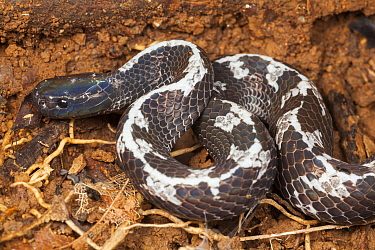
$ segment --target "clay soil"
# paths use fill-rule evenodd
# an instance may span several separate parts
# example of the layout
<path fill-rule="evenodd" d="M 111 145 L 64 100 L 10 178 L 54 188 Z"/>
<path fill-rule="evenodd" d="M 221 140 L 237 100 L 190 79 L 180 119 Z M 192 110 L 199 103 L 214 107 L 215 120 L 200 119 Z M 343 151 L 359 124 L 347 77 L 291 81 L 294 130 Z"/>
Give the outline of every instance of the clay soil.
<path fill-rule="evenodd" d="M 68 121 L 43 119 L 39 126 L 9 132 L 24 97 L 42 80 L 56 76 L 86 72 L 109 72 L 118 68 L 141 50 L 156 41 L 179 39 L 190 41 L 204 48 L 212 59 L 239 53 L 251 53 L 267 55 L 286 62 L 302 72 L 315 82 L 334 116 L 335 130 L 335 156 L 343 160 L 361 160 L 374 153 L 375 125 L 375 50 L 368 48 L 366 38 L 348 28 L 348 24 L 357 20 L 362 16 L 371 17 L 375 12 L 375 1 L 302 1 L 298 0 L 286 1 L 170 1 L 143 1 L 120 4 L 115 1 L 91 1 L 81 5 L 73 1 L 18 1 L 0 2 L 0 138 L 1 148 L 0 219 L 1 249 L 55 249 L 65 246 L 69 249 L 94 249 L 85 240 L 75 241 L 80 235 L 64 222 L 71 221 L 84 232 L 95 226 L 95 231 L 88 236 L 99 246 L 103 246 L 121 223 L 134 223 L 161 224 L 170 222 L 167 218 L 159 215 L 138 216 L 143 211 L 155 208 L 135 192 L 128 192 L 113 203 L 113 197 L 103 192 L 94 183 L 125 183 L 117 164 L 114 146 L 99 143 L 80 145 L 69 144 L 51 163 L 52 171 L 47 179 L 33 185 L 40 197 L 23 185 L 10 186 L 16 182 L 28 182 L 33 171 L 25 172 L 34 162 L 40 163 L 57 148 L 60 141 L 68 135 Z M 202 249 L 239 249 L 338 249 L 375 249 L 375 234 L 373 224 L 332 230 L 325 230 L 309 234 L 311 247 L 301 234 L 231 243 L 227 240 L 201 243 L 198 236 L 179 228 L 138 227 L 131 229 L 116 249 L 177 249 L 188 246 L 193 247 L 198 245 Z M 265 235 L 300 230 L 306 227 L 286 217 L 278 209 L 262 204 L 239 236 Z M 120 117 L 117 113 L 102 116 L 76 120 L 74 127 L 75 138 L 114 141 L 115 135 L 107 125 L 115 127 Z M 238 223 L 234 220 L 206 224 L 207 228 L 212 228 L 226 236 Z M 4 148 L 9 143 L 18 141 L 22 138 L 38 138 L 39 146 L 20 154 L 27 143 Z M 83 183 L 95 185 L 83 190 L 88 194 L 85 201 L 74 183 L 76 176 Z M 197 141 L 189 134 L 179 143 L 178 148 L 190 147 Z M 70 170 L 73 164 L 78 170 L 68 179 L 61 170 Z M 188 163 L 192 153 L 179 159 Z M 198 156 L 206 160 L 204 151 L 197 150 Z M 111 216 L 102 217 L 111 205 Z M 342 128 L 345 124 L 352 128 Z M 45 201 L 46 207 L 39 200 Z"/>

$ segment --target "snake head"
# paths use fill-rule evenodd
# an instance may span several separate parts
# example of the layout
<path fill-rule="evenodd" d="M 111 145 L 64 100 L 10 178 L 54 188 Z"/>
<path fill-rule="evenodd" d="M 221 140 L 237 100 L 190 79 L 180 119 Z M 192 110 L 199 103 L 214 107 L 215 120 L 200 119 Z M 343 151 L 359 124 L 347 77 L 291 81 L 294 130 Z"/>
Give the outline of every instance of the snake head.
<path fill-rule="evenodd" d="M 108 95 L 112 86 L 107 82 L 105 74 L 82 73 L 73 75 L 60 76 L 42 81 L 34 88 L 32 94 L 34 106 L 38 109 L 41 114 L 47 117 L 57 119 L 62 119 L 93 116 L 104 112 L 112 103 L 112 102 Z"/>

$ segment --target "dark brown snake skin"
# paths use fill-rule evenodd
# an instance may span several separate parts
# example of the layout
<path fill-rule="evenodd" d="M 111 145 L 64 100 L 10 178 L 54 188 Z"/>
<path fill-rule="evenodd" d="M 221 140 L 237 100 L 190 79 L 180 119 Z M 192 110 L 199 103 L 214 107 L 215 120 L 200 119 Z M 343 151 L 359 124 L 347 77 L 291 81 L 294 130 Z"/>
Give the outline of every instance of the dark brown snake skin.
<path fill-rule="evenodd" d="M 319 220 L 337 224 L 357 224 L 369 222 L 375 218 L 375 179 L 373 158 L 359 164 L 347 164 L 331 157 L 333 136 L 331 118 L 315 86 L 309 79 L 285 64 L 266 56 L 243 54 L 223 58 L 210 63 L 204 51 L 195 45 L 184 41 L 168 41 L 151 46 L 137 55 L 116 72 L 100 75 L 80 75 L 79 80 L 90 86 L 87 90 L 69 91 L 78 81 L 72 76 L 47 80 L 39 84 L 33 92 L 34 102 L 43 114 L 55 118 L 79 117 L 111 112 L 132 103 L 125 112 L 118 127 L 117 148 L 120 165 L 140 192 L 154 204 L 178 216 L 189 219 L 210 220 L 229 218 L 253 209 L 272 185 L 278 168 L 278 183 L 285 199 L 306 214 Z M 216 161 L 214 165 L 203 169 L 196 169 L 185 166 L 170 157 L 170 152 L 176 140 L 195 123 L 194 129 L 201 141 Z M 67 80 L 62 88 L 54 83 Z M 101 104 L 104 108 L 98 111 Z"/>

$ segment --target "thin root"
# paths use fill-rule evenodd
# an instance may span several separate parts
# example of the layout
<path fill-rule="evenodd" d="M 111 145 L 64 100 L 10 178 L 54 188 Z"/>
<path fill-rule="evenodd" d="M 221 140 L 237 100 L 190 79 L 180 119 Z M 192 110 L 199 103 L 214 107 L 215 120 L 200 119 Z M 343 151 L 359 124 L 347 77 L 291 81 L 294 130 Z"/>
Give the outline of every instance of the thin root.
<path fill-rule="evenodd" d="M 335 229 L 341 229 L 350 227 L 350 226 L 330 225 L 326 225 L 324 226 L 316 227 L 298 230 L 287 232 L 273 234 L 261 235 L 252 236 L 244 237 L 240 237 L 240 241 L 258 240 L 265 239 L 269 239 L 283 236 L 294 235 L 298 234 L 315 232 L 320 231 Z"/>
<path fill-rule="evenodd" d="M 318 220 L 305 220 L 301 218 L 291 214 L 288 212 L 280 205 L 273 200 L 271 199 L 264 199 L 260 201 L 259 204 L 268 204 L 273 206 L 276 208 L 286 216 L 291 219 L 294 220 L 303 225 L 314 225 L 320 223 Z"/>
<path fill-rule="evenodd" d="M 51 207 L 52 206 L 44 201 L 40 192 L 39 189 L 25 182 L 17 182 L 10 185 L 12 187 L 14 187 L 18 185 L 22 185 L 27 188 L 31 191 L 32 191 L 39 204 L 43 207 L 47 209 L 50 209 Z"/>
<path fill-rule="evenodd" d="M 32 138 L 21 138 L 21 139 L 15 142 L 13 142 L 4 146 L 3 149 L 4 150 L 6 150 L 12 147 L 21 145 L 32 140 Z"/>
<path fill-rule="evenodd" d="M 193 146 L 188 148 L 184 148 L 182 149 L 176 150 L 170 153 L 171 156 L 174 157 L 187 153 L 191 152 L 203 146 L 201 144 L 197 144 Z"/>
<path fill-rule="evenodd" d="M 75 119 L 71 119 L 69 123 L 69 127 L 68 130 L 69 136 L 70 138 L 74 138 L 74 127 Z"/>
<path fill-rule="evenodd" d="M 65 222 L 71 229 L 77 233 L 82 236 L 83 235 L 85 235 L 85 232 L 83 230 L 76 226 L 74 222 L 70 220 L 66 220 Z M 86 241 L 87 243 L 95 249 L 101 249 L 101 247 L 99 246 L 93 241 L 89 238 L 87 236 Z"/>
<path fill-rule="evenodd" d="M 25 172 L 30 175 L 34 170 L 39 169 L 34 173 L 33 173 L 30 179 L 29 184 L 33 184 L 47 180 L 50 174 L 53 170 L 50 166 L 50 162 L 56 157 L 60 154 L 61 154 L 64 148 L 67 143 L 74 144 L 87 144 L 94 143 L 111 144 L 115 144 L 115 142 L 100 140 L 94 139 L 88 140 L 80 139 L 76 139 L 68 137 L 66 137 L 60 142 L 59 146 L 55 151 L 45 158 L 42 164 L 34 164 Z"/>

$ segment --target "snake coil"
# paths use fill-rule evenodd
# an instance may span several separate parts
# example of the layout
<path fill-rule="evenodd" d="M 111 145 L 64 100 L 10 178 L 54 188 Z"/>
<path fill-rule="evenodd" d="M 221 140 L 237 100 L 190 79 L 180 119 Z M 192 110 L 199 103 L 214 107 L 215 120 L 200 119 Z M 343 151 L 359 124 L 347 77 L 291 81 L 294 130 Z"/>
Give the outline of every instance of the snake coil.
<path fill-rule="evenodd" d="M 369 222 L 375 218 L 375 178 L 373 157 L 359 164 L 348 164 L 331 157 L 333 137 L 331 118 L 315 85 L 306 77 L 294 69 L 281 62 L 266 56 L 250 54 L 239 54 L 219 59 L 211 63 L 203 50 L 194 44 L 184 41 L 173 40 L 156 44 L 142 51 L 116 71 L 105 74 L 81 74 L 48 79 L 38 84 L 33 92 L 34 103 L 43 115 L 53 118 L 83 117 L 112 112 L 129 105 L 121 119 L 117 132 L 117 148 L 119 164 L 142 194 L 154 204 L 178 216 L 189 219 L 210 220 L 230 218 L 255 207 L 272 185 L 278 169 L 277 181 L 285 199 L 306 214 L 319 220 L 337 224 L 359 224 Z M 215 160 L 212 166 L 201 169 L 190 168 L 171 158 L 169 154 L 175 142 L 193 125 L 199 138 Z"/>

